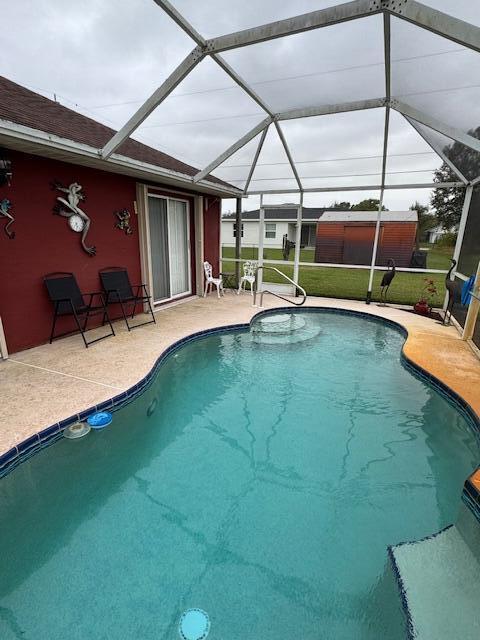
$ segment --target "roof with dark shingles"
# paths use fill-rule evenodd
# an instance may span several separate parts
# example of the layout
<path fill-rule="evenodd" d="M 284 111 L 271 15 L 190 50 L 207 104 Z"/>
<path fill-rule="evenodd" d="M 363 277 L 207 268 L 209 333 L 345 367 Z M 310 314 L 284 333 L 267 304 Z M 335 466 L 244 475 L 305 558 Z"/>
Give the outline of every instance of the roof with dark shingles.
<path fill-rule="evenodd" d="M 286 220 L 290 220 L 295 221 L 297 217 L 297 209 L 294 205 L 291 209 L 280 208 L 278 209 L 265 209 L 265 219 Z M 316 221 L 322 216 L 325 211 L 334 210 L 336 209 L 322 208 L 315 208 L 303 207 L 302 220 L 305 221 L 309 220 Z M 259 209 L 255 210 L 242 212 L 242 220 L 259 220 Z M 231 213 L 223 216 L 221 220 L 231 220 L 236 218 L 236 213 Z"/>
<path fill-rule="evenodd" d="M 97 148 L 102 148 L 109 141 L 116 131 L 96 121 L 26 88 L 0 75 L 0 119 L 35 129 L 47 133 Z M 116 153 L 138 161 L 144 162 L 189 176 L 194 176 L 199 170 L 162 152 L 129 138 L 117 149 Z M 232 188 L 229 184 L 211 175 L 206 178 L 214 183 Z"/>

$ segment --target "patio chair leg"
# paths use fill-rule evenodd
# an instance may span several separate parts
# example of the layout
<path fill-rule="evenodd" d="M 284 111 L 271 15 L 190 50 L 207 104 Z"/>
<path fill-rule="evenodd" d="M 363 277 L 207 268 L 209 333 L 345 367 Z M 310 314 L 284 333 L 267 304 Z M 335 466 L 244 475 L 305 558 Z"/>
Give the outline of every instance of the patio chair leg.
<path fill-rule="evenodd" d="M 240 279 L 239 286 L 238 285 L 237 295 L 240 295 L 242 284 L 242 279 Z"/>
<path fill-rule="evenodd" d="M 122 312 L 123 317 L 125 321 L 128 331 L 130 331 L 131 330 L 129 325 L 127 315 L 124 306 L 123 302 L 120 299 L 120 304 Z"/>
<path fill-rule="evenodd" d="M 55 328 L 58 315 L 57 314 L 57 309 L 55 309 L 53 321 L 52 326 L 49 343 L 52 344 L 54 337 Z"/>
<path fill-rule="evenodd" d="M 109 317 L 107 308 L 104 302 L 104 312 L 106 316 L 108 324 L 109 324 L 111 330 L 111 334 L 109 335 L 115 336 L 115 334 L 113 326 Z M 107 337 L 109 336 L 104 336 Z"/>
<path fill-rule="evenodd" d="M 220 298 L 220 283 L 218 283 L 216 284 L 217 292 L 217 298 Z"/>
<path fill-rule="evenodd" d="M 83 328 L 82 327 L 78 316 L 72 304 L 73 315 L 79 331 L 80 331 L 84 344 L 87 349 L 89 345 L 84 335 L 86 324 L 86 320 Z M 88 319 L 88 315 L 86 319 L 87 321 Z"/>

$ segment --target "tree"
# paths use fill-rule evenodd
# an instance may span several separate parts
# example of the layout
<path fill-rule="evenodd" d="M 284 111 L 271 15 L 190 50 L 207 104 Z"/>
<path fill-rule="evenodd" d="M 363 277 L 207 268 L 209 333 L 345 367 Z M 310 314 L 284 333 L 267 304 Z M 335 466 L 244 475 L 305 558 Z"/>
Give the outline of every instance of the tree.
<path fill-rule="evenodd" d="M 334 209 L 338 209 L 343 211 L 348 210 L 350 210 L 351 206 L 351 202 L 341 202 L 335 201 L 331 206 L 330 208 Z"/>
<path fill-rule="evenodd" d="M 409 208 L 409 209 L 418 213 L 418 221 L 415 242 L 416 246 L 416 250 L 419 250 L 420 241 L 423 239 L 427 231 L 437 226 L 438 222 L 435 216 L 429 213 L 429 209 L 427 205 L 423 205 L 416 201 Z"/>
<path fill-rule="evenodd" d="M 465 190 L 462 186 L 445 189 L 435 189 L 432 194 L 430 202 L 436 213 L 437 219 L 444 229 L 448 230 L 457 228 L 460 220 L 465 194 Z M 468 180 L 472 180 L 480 175 L 480 153 L 458 142 L 453 142 L 443 148 L 443 152 Z M 434 173 L 434 182 L 456 182 L 460 179 L 447 164 L 443 163 Z M 468 132 L 470 136 L 480 139 L 480 126 Z"/>
<path fill-rule="evenodd" d="M 368 211 L 378 211 L 379 206 L 380 202 L 378 199 L 370 198 L 362 201 L 355 205 L 351 205 L 351 210 Z M 388 211 L 385 206 L 382 205 L 382 211 Z"/>

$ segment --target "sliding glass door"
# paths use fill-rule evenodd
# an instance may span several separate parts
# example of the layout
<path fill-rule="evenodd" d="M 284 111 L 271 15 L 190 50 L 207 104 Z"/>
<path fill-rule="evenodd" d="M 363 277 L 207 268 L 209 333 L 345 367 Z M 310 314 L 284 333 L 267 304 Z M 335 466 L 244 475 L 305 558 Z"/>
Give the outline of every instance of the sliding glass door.
<path fill-rule="evenodd" d="M 188 205 L 186 201 L 149 195 L 148 200 L 148 215 L 153 298 L 156 303 L 191 293 L 190 245 Z"/>

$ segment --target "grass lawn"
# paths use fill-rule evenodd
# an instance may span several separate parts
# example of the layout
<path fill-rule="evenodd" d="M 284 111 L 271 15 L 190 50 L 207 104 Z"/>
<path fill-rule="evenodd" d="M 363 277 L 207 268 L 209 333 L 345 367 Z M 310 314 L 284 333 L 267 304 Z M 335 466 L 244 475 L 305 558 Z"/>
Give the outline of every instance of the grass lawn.
<path fill-rule="evenodd" d="M 369 270 L 319 267 L 300 267 L 299 283 L 309 295 L 354 299 L 365 299 L 368 285 Z M 433 280 L 437 289 L 437 293 L 432 300 L 433 306 L 441 306 L 445 295 L 444 274 L 421 274 L 397 272 L 389 291 L 388 302 L 413 305 L 419 299 L 425 277 Z M 428 252 L 427 267 L 434 269 L 448 269 L 450 265 L 450 257 L 453 251 L 452 247 L 437 247 L 433 245 Z M 282 250 L 268 248 L 264 250 L 264 260 L 282 260 Z M 379 271 L 374 274 L 373 300 L 379 300 L 380 290 L 380 283 L 384 273 Z M 242 249 L 242 259 L 257 259 L 257 248 L 246 247 Z M 301 262 L 314 262 L 314 250 L 301 250 Z M 265 279 L 270 282 L 285 282 L 280 276 L 273 272 L 266 272 Z M 288 277 L 293 277 L 293 265 L 272 265 L 281 269 Z M 222 256 L 226 258 L 233 258 L 235 254 L 235 249 L 230 247 L 223 247 Z M 226 262 L 221 266 L 224 271 L 234 272 L 234 263 Z M 290 256 L 293 262 L 293 250 Z"/>

